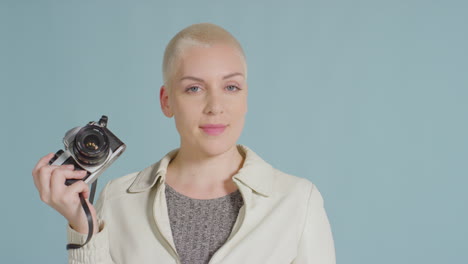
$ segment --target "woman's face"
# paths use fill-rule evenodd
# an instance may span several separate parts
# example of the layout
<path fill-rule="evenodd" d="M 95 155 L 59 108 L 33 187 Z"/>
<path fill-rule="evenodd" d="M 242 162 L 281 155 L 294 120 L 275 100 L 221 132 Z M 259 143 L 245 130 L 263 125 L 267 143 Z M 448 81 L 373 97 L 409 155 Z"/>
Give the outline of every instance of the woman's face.
<path fill-rule="evenodd" d="M 226 152 L 235 145 L 242 131 L 247 110 L 247 84 L 245 78 L 246 74 L 243 59 L 237 49 L 229 45 L 223 44 L 216 44 L 209 47 L 192 46 L 187 48 L 180 59 L 176 64 L 176 68 L 172 81 L 171 91 L 167 91 L 166 87 L 161 87 L 160 98 L 162 110 L 167 117 L 174 115 L 176 127 L 181 137 L 181 147 L 186 147 L 191 151 L 202 152 L 210 156 Z M 222 128 L 209 128 L 214 125 Z"/>

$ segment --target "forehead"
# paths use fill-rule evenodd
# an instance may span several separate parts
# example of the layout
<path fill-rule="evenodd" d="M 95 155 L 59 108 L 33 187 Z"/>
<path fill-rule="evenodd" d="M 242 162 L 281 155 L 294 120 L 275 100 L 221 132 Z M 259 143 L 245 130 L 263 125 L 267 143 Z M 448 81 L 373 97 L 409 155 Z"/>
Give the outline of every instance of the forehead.
<path fill-rule="evenodd" d="M 210 46 L 199 46 L 195 45 L 187 47 L 181 53 L 179 59 L 179 71 L 182 75 L 188 72 L 192 74 L 201 73 L 199 74 L 207 73 L 207 71 L 213 72 L 220 72 L 224 73 L 231 72 L 240 72 L 245 74 L 245 60 L 238 48 L 228 44 L 215 44 Z"/>

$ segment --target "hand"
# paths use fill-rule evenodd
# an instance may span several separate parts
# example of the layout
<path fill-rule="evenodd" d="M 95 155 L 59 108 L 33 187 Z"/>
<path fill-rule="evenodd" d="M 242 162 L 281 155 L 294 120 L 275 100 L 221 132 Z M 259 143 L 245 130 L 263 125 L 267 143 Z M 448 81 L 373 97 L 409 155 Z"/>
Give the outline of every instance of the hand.
<path fill-rule="evenodd" d="M 41 200 L 53 208 L 65 217 L 68 221 L 71 227 L 78 232 L 84 234 L 88 234 L 88 224 L 87 219 L 81 204 L 79 194 L 82 193 L 91 211 L 94 223 L 94 234 L 99 231 L 95 209 L 88 199 L 90 190 L 88 185 L 83 181 L 79 180 L 68 186 L 64 184 L 67 179 L 81 179 L 86 176 L 86 171 L 82 170 L 74 170 L 74 165 L 48 165 L 48 163 L 54 155 L 54 153 L 50 153 L 40 159 L 32 171 L 32 174 L 36 188 L 38 189 Z"/>

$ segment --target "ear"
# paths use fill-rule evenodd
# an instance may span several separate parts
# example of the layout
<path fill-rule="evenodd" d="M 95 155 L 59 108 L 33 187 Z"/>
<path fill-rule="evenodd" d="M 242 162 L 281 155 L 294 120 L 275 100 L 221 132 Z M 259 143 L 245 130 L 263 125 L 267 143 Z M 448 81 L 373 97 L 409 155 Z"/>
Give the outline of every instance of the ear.
<path fill-rule="evenodd" d="M 160 101 L 161 109 L 165 116 L 169 118 L 171 118 L 173 115 L 169 102 L 169 92 L 168 92 L 166 87 L 163 85 L 160 89 Z"/>

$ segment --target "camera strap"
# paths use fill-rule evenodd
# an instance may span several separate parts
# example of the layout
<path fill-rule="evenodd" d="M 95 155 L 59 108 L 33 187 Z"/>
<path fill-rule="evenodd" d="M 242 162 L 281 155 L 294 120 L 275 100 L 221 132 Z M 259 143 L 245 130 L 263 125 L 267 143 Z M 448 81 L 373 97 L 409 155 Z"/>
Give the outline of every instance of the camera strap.
<path fill-rule="evenodd" d="M 97 182 L 97 178 L 93 183 L 91 187 L 89 200 L 92 205 L 93 203 L 95 194 Z"/>
<path fill-rule="evenodd" d="M 84 197 L 82 193 L 79 194 L 79 195 L 82 206 L 87 218 L 88 222 L 88 234 L 87 239 L 84 244 L 80 245 L 81 244 L 67 244 L 66 248 L 67 250 L 72 249 L 78 249 L 84 246 L 91 240 L 93 233 L 93 220 L 91 212 L 85 198 Z M 90 192 L 90 196 L 89 200 L 92 205 L 93 203 L 97 184 L 97 180 L 95 180 L 92 184 Z"/>

